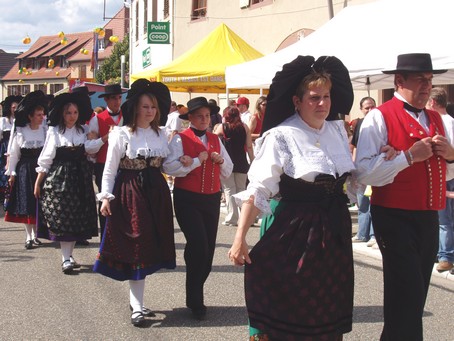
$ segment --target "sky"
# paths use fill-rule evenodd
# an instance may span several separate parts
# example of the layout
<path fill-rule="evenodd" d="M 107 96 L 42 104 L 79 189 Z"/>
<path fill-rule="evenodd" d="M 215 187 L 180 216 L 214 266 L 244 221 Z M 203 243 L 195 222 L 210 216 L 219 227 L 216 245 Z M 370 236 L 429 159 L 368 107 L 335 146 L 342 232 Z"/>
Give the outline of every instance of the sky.
<path fill-rule="evenodd" d="M 23 52 L 29 49 L 32 45 L 40 36 L 55 35 L 62 31 L 65 33 L 72 33 L 92 31 L 94 28 L 103 26 L 107 23 L 109 19 L 103 20 L 103 16 L 111 18 L 124 6 L 124 0 L 0 0 L 0 48 L 6 52 L 13 53 Z M 22 43 L 22 39 L 28 35 L 31 39 L 31 43 L 27 45 Z"/>

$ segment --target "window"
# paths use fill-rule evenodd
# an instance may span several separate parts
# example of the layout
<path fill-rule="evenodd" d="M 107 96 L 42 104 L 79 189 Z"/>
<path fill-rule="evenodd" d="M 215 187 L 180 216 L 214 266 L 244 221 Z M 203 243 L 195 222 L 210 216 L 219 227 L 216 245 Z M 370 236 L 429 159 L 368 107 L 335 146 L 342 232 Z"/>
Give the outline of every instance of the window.
<path fill-rule="evenodd" d="M 164 9 L 163 12 L 164 18 L 168 18 L 170 13 L 169 4 L 169 0 L 164 0 L 164 7 L 163 5 Z"/>
<path fill-rule="evenodd" d="M 207 0 L 193 0 L 192 5 L 192 7 L 191 20 L 195 20 L 206 17 L 207 9 Z"/>
<path fill-rule="evenodd" d="M 147 30 L 148 16 L 148 0 L 145 0 L 143 1 L 144 5 L 143 22 L 143 30 L 144 34 L 147 34 Z"/>
<path fill-rule="evenodd" d="M 272 4 L 273 2 L 273 0 L 251 0 L 251 8 L 255 8 L 263 6 Z"/>
<path fill-rule="evenodd" d="M 43 93 L 47 94 L 47 83 L 45 84 L 35 84 L 34 89 L 35 91 L 39 90 L 43 91 Z"/>
<path fill-rule="evenodd" d="M 140 2 L 136 1 L 135 12 L 135 40 L 138 41 L 139 37 L 139 3 Z"/>
<path fill-rule="evenodd" d="M 13 95 L 27 95 L 29 92 L 30 94 L 30 85 L 13 85 L 7 87 L 8 96 Z"/>
<path fill-rule="evenodd" d="M 98 51 L 106 49 L 105 48 L 105 44 L 106 46 L 105 39 L 106 38 L 98 38 Z"/>
<path fill-rule="evenodd" d="M 85 79 L 86 77 L 87 79 L 87 65 L 83 64 L 79 65 L 79 78 Z"/>
<path fill-rule="evenodd" d="M 63 89 L 63 84 L 50 84 L 50 94 L 53 94 Z"/>

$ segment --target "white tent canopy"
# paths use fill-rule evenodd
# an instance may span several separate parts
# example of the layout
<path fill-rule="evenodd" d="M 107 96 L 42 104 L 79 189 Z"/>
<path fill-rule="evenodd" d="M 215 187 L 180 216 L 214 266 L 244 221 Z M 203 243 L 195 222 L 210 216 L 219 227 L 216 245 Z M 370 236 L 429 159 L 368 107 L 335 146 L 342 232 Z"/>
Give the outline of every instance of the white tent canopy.
<path fill-rule="evenodd" d="M 368 4 L 347 7 L 328 22 L 309 36 L 286 48 L 253 61 L 232 66 L 226 68 L 226 83 L 228 89 L 247 89 L 268 88 L 276 72 L 282 69 L 283 64 L 290 62 L 299 55 L 311 55 L 315 57 L 326 55 L 332 55 L 340 58 L 349 70 L 354 89 L 360 90 L 393 88 L 393 75 L 385 75 L 380 71 L 395 68 L 398 54 L 419 52 L 418 53 L 431 53 L 434 69 L 449 69 L 448 73 L 434 76 L 434 84 L 454 84 L 454 49 L 451 45 L 454 29 L 451 18 L 454 11 L 454 0 L 379 0 Z"/>

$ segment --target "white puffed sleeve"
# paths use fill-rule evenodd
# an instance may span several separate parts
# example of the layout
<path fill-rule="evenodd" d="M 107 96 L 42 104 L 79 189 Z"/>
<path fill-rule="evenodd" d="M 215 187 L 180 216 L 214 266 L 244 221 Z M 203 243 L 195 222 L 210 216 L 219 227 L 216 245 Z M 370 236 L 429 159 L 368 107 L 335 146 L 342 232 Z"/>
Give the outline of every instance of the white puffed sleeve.
<path fill-rule="evenodd" d="M 264 136 L 256 140 L 255 158 L 251 165 L 248 173 L 249 183 L 245 191 L 235 194 L 234 196 L 239 205 L 248 200 L 252 194 L 254 197 L 254 205 L 261 211 L 266 214 L 270 214 L 271 210 L 268 199 L 277 194 L 279 190 L 280 177 L 284 173 L 283 168 L 286 160 L 279 148 L 274 134 L 267 132 Z"/>
<path fill-rule="evenodd" d="M 38 166 L 35 171 L 39 173 L 43 172 L 47 173 L 49 170 L 52 164 L 56 154 L 56 149 L 59 144 L 58 127 L 50 126 L 48 129 L 44 146 L 38 159 Z"/>
<path fill-rule="evenodd" d="M 116 197 L 112 193 L 115 182 L 115 178 L 117 174 L 121 158 L 125 155 L 127 140 L 125 142 L 126 136 L 120 127 L 114 127 L 114 129 L 110 132 L 108 142 L 109 144 L 107 153 L 105 166 L 102 178 L 101 192 L 97 194 L 97 199 L 101 201 L 106 198 L 110 201 Z"/>

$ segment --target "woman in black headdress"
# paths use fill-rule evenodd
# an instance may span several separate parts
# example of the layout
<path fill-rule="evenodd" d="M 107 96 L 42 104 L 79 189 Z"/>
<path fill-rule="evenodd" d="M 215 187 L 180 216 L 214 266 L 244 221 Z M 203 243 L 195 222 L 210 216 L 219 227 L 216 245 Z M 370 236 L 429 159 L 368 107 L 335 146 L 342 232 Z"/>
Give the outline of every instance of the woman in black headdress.
<path fill-rule="evenodd" d="M 237 233 L 228 257 L 237 265 L 245 265 L 245 293 L 250 325 L 251 340 L 341 340 L 343 334 L 351 331 L 353 303 L 353 262 L 351 240 L 352 225 L 343 188 L 344 183 L 354 169 L 343 121 L 338 119 L 338 114 L 348 114 L 353 101 L 353 91 L 348 72 L 340 60 L 334 57 L 321 57 L 316 60 L 310 56 L 299 56 L 277 73 L 270 88 L 262 132 L 262 137 L 256 140 L 256 156 L 248 174 L 250 182 L 246 190 L 236 196 L 243 202 Z M 262 237 L 249 254 L 245 238 L 247 231 L 260 211 L 271 214 L 262 222 Z"/>
<path fill-rule="evenodd" d="M 5 221 L 25 224 L 26 236 L 25 248 L 30 249 L 35 245 L 43 244 L 37 239 L 36 218 L 36 199 L 34 196 L 34 187 L 37 176 L 36 170 L 38 157 L 43 147 L 46 136 L 47 126 L 42 124 L 45 116 L 48 112 L 46 95 L 42 91 L 38 90 L 30 93 L 19 103 L 15 113 L 15 130 L 11 138 L 8 167 L 6 173 L 9 177 L 10 193 L 10 197 L 6 206 Z"/>
<path fill-rule="evenodd" d="M 13 125 L 15 116 L 15 112 L 19 102 L 24 98 L 21 96 L 13 95 L 6 97 L 2 104 L 2 117 L 0 117 L 0 199 L 3 203 L 8 184 L 8 177 L 5 173 L 7 165 L 8 153 L 8 148 L 11 132 Z"/>
<path fill-rule="evenodd" d="M 171 101 L 169 89 L 162 83 L 139 79 L 133 83 L 128 93 L 126 102 L 122 106 L 124 125 L 113 129 L 109 135 L 109 143 L 101 190 L 97 198 L 102 201 L 101 214 L 108 217 L 99 253 L 94 266 L 94 271 L 118 281 L 129 280 L 130 294 L 131 323 L 135 326 L 143 325 L 145 316 L 155 316 L 152 312 L 143 305 L 145 277 L 163 268 L 172 269 L 176 267 L 175 258 L 174 231 L 171 197 L 167 183 L 161 172 L 162 161 L 169 153 L 167 135 L 158 127 L 165 124 Z"/>
<path fill-rule="evenodd" d="M 83 241 L 97 235 L 97 215 L 91 168 L 86 154 L 95 154 L 99 149 L 99 141 L 93 140 L 87 140 L 88 127 L 84 125 L 92 113 L 91 105 L 89 97 L 81 93 L 65 93 L 55 97 L 50 106 L 48 122 L 49 126 L 44 147 L 39 157 L 37 170 L 38 174 L 34 189 L 35 197 L 39 198 L 40 205 L 38 221 L 38 234 L 44 238 L 60 242 L 62 257 L 62 271 L 66 274 L 72 273 L 73 269 L 79 267 L 72 256 L 76 241 Z"/>

